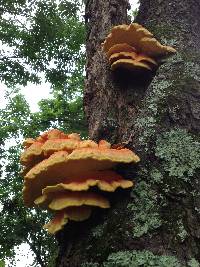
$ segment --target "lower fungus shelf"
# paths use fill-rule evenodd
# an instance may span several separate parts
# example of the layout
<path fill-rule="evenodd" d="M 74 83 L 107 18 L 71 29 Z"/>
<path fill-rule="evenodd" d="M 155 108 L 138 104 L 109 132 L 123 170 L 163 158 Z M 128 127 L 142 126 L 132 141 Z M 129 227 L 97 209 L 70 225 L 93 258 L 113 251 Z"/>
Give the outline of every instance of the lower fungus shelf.
<path fill-rule="evenodd" d="M 55 213 L 55 217 L 43 227 L 53 234 L 62 229 L 69 220 L 76 221 L 82 221 L 89 218 L 94 207 L 98 207 L 102 209 L 110 208 L 110 203 L 107 199 L 105 192 L 109 192 L 113 193 L 117 188 L 127 189 L 133 186 L 133 182 L 125 179 L 111 169 L 120 163 L 137 163 L 140 159 L 135 153 L 128 149 L 120 148 L 111 148 L 111 144 L 104 140 L 101 140 L 97 143 L 91 140 L 81 140 L 79 134 L 73 133 L 68 135 L 58 130 L 54 129 L 43 134 L 35 139 L 29 139 L 24 143 L 25 149 L 21 156 L 21 163 L 25 166 L 24 173 L 24 179 L 23 196 L 25 204 L 29 207 L 37 205 L 41 208 L 53 211 Z M 91 192 L 95 185 L 101 193 Z"/>
<path fill-rule="evenodd" d="M 90 217 L 92 210 L 92 208 L 88 206 L 81 206 L 79 207 L 70 207 L 56 212 L 53 219 L 48 223 L 43 226 L 44 229 L 47 229 L 48 232 L 52 234 L 54 234 L 60 230 L 64 227 L 64 225 L 68 223 L 68 220 L 77 221 L 82 221 L 86 220 Z"/>
<path fill-rule="evenodd" d="M 63 192 L 51 193 L 43 195 L 35 200 L 35 204 L 36 204 L 45 208 L 53 210 L 59 210 L 72 206 L 79 206 L 86 205 L 95 206 L 103 208 L 109 208 L 110 204 L 108 200 L 104 197 L 98 194 L 91 192 L 86 191 L 82 192 L 76 192 L 67 191 Z"/>
<path fill-rule="evenodd" d="M 92 187 L 97 186 L 100 190 L 109 192 L 113 192 L 118 188 L 120 187 L 124 189 L 128 188 L 133 186 L 133 182 L 129 180 L 125 180 L 122 176 L 111 170 L 105 171 L 98 171 L 90 172 L 76 176 L 74 176 L 67 178 L 61 183 L 56 184 L 51 186 L 47 186 L 42 190 L 42 194 L 47 194 L 53 192 L 59 192 L 67 190 L 74 191 L 86 191 L 90 189 L 90 187 Z"/>

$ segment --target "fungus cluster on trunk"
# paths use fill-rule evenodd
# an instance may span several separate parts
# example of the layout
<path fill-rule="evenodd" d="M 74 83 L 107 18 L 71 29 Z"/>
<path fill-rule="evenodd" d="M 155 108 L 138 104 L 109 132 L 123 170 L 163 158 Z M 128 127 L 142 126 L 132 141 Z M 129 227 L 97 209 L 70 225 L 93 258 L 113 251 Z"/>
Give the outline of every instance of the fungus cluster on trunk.
<path fill-rule="evenodd" d="M 160 42 L 153 38 L 153 34 L 143 27 L 136 23 L 132 23 L 134 24 L 126 25 L 124 24 L 113 27 L 111 31 L 107 37 L 102 45 L 103 52 L 105 52 L 111 66 L 111 69 L 114 70 L 119 68 L 123 68 L 135 71 L 136 70 L 144 70 L 151 71 L 157 68 L 159 60 L 177 51 L 174 48 L 160 44 Z"/>
<path fill-rule="evenodd" d="M 28 139 L 24 141 L 24 151 L 21 155 L 20 161 L 23 166 L 24 185 L 23 190 L 23 196 L 25 205 L 29 207 L 36 205 L 44 209 L 51 210 L 54 214 L 54 218 L 43 227 L 53 234 L 62 229 L 69 220 L 78 221 L 82 221 L 89 218 L 94 207 L 104 208 L 109 208 L 110 204 L 108 199 L 101 195 L 100 191 L 114 192 L 117 188 L 121 188 L 125 189 L 133 186 L 133 182 L 125 179 L 120 175 L 114 171 L 114 167 L 119 163 L 125 163 L 138 162 L 139 158 L 135 153 L 127 149 L 121 148 L 115 149 L 111 147 L 110 143 L 102 140 L 97 143 L 91 140 L 81 140 L 78 134 L 65 134 L 59 130 L 53 129 L 43 134 L 35 139 Z M 98 192 L 91 190 L 95 187 L 98 188 Z"/>

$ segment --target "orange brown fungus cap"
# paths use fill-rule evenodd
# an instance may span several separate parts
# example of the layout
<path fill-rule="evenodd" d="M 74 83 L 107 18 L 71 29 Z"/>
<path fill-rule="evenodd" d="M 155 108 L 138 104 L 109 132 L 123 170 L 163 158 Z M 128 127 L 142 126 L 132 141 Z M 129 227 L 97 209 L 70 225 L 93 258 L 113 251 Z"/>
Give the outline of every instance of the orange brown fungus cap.
<path fill-rule="evenodd" d="M 120 187 L 124 189 L 128 188 L 133 186 L 133 182 L 128 180 L 123 179 L 123 177 L 115 172 L 113 171 L 108 170 L 106 171 L 94 171 L 89 173 L 81 174 L 83 175 L 72 176 L 68 178 L 61 183 L 59 183 L 55 185 L 45 187 L 42 191 L 43 194 L 46 194 L 54 192 L 61 192 L 66 190 L 75 191 L 85 191 L 89 190 L 90 187 L 97 186 L 100 190 L 104 191 L 113 192 L 118 188 Z"/>
<path fill-rule="evenodd" d="M 111 65 L 111 69 L 114 70 L 117 68 L 122 67 L 130 70 L 134 70 L 138 68 L 149 70 L 159 64 L 155 61 L 176 52 L 174 48 L 160 44 L 147 29 L 136 23 L 128 25 L 120 25 L 113 27 L 110 33 L 106 38 L 102 46 L 103 50 L 106 54 L 109 59 Z"/>
<path fill-rule="evenodd" d="M 126 52 L 119 52 L 121 53 L 116 53 L 111 55 L 109 59 L 109 60 L 111 64 L 116 61 L 120 59 L 132 59 L 138 62 L 147 62 L 147 64 L 150 63 L 154 65 L 158 65 L 156 61 L 150 57 L 143 54 L 139 54 Z"/>
<path fill-rule="evenodd" d="M 20 159 L 20 163 L 25 166 L 34 165 L 43 159 L 44 159 L 42 148 L 43 143 L 35 141 L 29 146 L 25 149 L 25 150 L 21 155 Z"/>
<path fill-rule="evenodd" d="M 154 38 L 145 37 L 143 38 L 142 38 L 140 43 L 141 45 L 141 49 L 140 49 L 142 53 L 146 54 L 152 57 L 158 57 L 167 56 L 167 55 L 175 53 L 176 51 L 175 49 L 169 46 L 165 46 L 161 44 Z"/>
<path fill-rule="evenodd" d="M 68 151 L 66 152 L 70 153 L 75 149 L 79 147 L 79 143 L 81 142 L 75 139 L 50 139 L 52 140 L 48 140 L 43 144 L 42 149 L 45 156 L 49 156 L 58 151 Z"/>
<path fill-rule="evenodd" d="M 90 192 L 68 192 L 66 193 L 60 193 L 57 197 L 52 199 L 51 203 L 49 204 L 49 208 L 53 210 L 61 210 L 61 209 L 73 206 L 81 206 L 83 205 L 94 206 L 102 208 L 109 208 L 110 206 L 110 204 L 108 200 L 100 195 Z"/>
<path fill-rule="evenodd" d="M 108 142 L 104 140 L 100 140 L 98 144 L 98 147 L 101 149 L 110 149 L 111 148 L 111 144 Z"/>
<path fill-rule="evenodd" d="M 79 148 L 97 148 L 98 146 L 99 145 L 95 142 L 91 140 L 84 140 L 79 143 Z"/>
<path fill-rule="evenodd" d="M 107 53 L 107 57 L 110 58 L 111 55 L 117 53 L 124 52 L 128 52 L 132 53 L 136 52 L 136 49 L 133 47 L 125 43 L 118 43 L 120 44 L 116 44 L 111 47 L 108 51 Z"/>
<path fill-rule="evenodd" d="M 74 175 L 72 175 L 68 178 L 61 179 L 57 178 L 53 179 L 45 184 L 43 183 L 33 183 L 27 184 L 27 182 L 25 179 L 25 186 L 23 190 L 24 200 L 26 205 L 32 205 L 33 201 L 37 198 L 42 194 L 46 194 L 54 192 L 61 192 L 66 190 L 75 191 L 85 191 L 92 187 L 97 186 L 100 190 L 110 192 L 114 192 L 117 188 L 121 188 L 125 189 L 133 186 L 133 182 L 128 180 L 123 179 L 123 177 L 113 171 L 109 170 L 103 171 L 95 171 Z"/>
<path fill-rule="evenodd" d="M 22 145 L 25 149 L 26 149 L 32 145 L 35 141 L 35 139 L 31 138 L 27 138 L 29 139 L 25 139 Z"/>
<path fill-rule="evenodd" d="M 71 133 L 73 134 L 69 134 L 68 137 L 69 139 L 73 139 L 79 141 L 80 141 L 80 135 L 76 133 Z"/>
<path fill-rule="evenodd" d="M 69 220 L 78 221 L 82 221 L 86 220 L 90 217 L 91 213 L 91 207 L 87 206 L 81 206 L 79 207 L 71 207 L 58 211 L 56 211 L 54 218 L 48 223 L 43 226 L 44 229 L 47 229 L 48 232 L 52 234 L 54 234 L 60 230 L 63 229 L 64 225 L 68 222 L 68 218 Z"/>
<path fill-rule="evenodd" d="M 154 37 L 153 39 L 153 34 L 151 33 L 146 29 L 142 26 L 136 23 L 132 23 L 134 24 L 126 25 L 119 25 L 112 28 L 111 32 L 106 38 L 103 44 L 102 44 L 104 52 L 108 52 L 110 48 L 114 45 L 122 43 L 125 43 L 136 49 L 137 52 L 146 54 L 147 55 L 155 57 L 165 55 L 171 53 L 175 53 L 176 51 L 175 49 L 169 46 L 165 46 L 160 44 Z"/>
<path fill-rule="evenodd" d="M 49 232 L 54 233 L 60 230 L 70 220 L 79 221 L 87 219 L 90 215 L 92 206 L 103 208 L 110 208 L 110 203 L 106 198 L 98 194 L 91 192 L 91 188 L 95 186 L 102 191 L 113 192 L 118 188 L 126 189 L 133 186 L 133 182 L 126 180 L 121 176 L 112 170 L 118 163 L 137 163 L 140 159 L 136 154 L 128 149 L 122 148 L 111 148 L 111 144 L 105 140 L 101 140 L 97 143 L 91 140 L 81 140 L 79 135 L 75 133 L 70 134 L 66 134 L 58 130 L 54 129 L 46 132 L 35 139 L 28 138 L 23 144 L 25 149 L 21 156 L 21 162 L 24 167 L 23 171 L 24 179 L 23 196 L 25 204 L 29 207 L 36 205 L 49 210 L 59 210 L 54 219 L 45 226 Z"/>
<path fill-rule="evenodd" d="M 151 70 L 153 66 L 157 66 L 158 65 L 156 61 L 153 59 L 147 56 L 140 54 L 125 52 L 119 52 L 121 53 L 116 53 L 111 55 L 109 59 L 111 65 L 111 69 L 113 70 L 121 66 L 122 67 L 130 69 L 142 68 L 146 69 Z"/>
<path fill-rule="evenodd" d="M 68 222 L 68 218 L 66 212 L 65 214 L 65 210 L 62 210 L 57 212 L 52 220 L 43 226 L 44 229 L 48 229 L 47 230 L 50 234 L 54 234 L 63 228 L 66 223 Z"/>
<path fill-rule="evenodd" d="M 41 190 L 48 185 L 53 185 L 57 183 L 61 182 L 65 179 L 67 174 L 68 177 L 90 171 L 103 170 L 107 170 L 112 168 L 118 164 L 116 163 L 128 163 L 135 162 L 135 163 L 139 161 L 139 157 L 131 151 L 127 149 L 123 149 L 119 150 L 113 149 L 86 148 L 80 148 L 75 150 L 70 154 L 65 151 L 56 152 L 46 159 L 36 165 L 25 175 L 25 179 L 23 193 L 25 204 L 29 206 L 33 205 L 34 199 L 41 195 Z"/>
<path fill-rule="evenodd" d="M 98 147 L 97 143 L 91 140 L 85 140 L 81 141 L 79 135 L 75 133 L 73 133 L 69 135 L 67 135 L 58 130 L 53 129 L 43 134 L 35 140 L 33 139 L 26 139 L 23 144 L 25 146 L 25 150 L 22 154 L 20 160 L 21 164 L 27 167 L 32 167 L 43 159 L 47 158 L 48 157 L 54 153 L 60 151 L 65 151 L 69 153 L 70 153 L 75 149 L 79 148 L 94 147 Z"/>
<path fill-rule="evenodd" d="M 85 192 L 78 192 L 64 191 L 66 192 L 61 192 L 51 193 L 45 194 L 39 197 L 35 200 L 35 204 L 40 206 L 43 208 L 48 208 L 52 210 L 61 210 L 68 207 L 75 206 L 83 206 L 81 205 L 96 206 L 102 208 L 109 208 L 110 204 L 108 200 L 104 197 L 98 194 L 91 192 L 83 191 Z"/>
<path fill-rule="evenodd" d="M 152 58 L 143 54 L 138 54 L 135 60 L 139 62 L 144 62 L 145 64 L 145 62 L 149 64 L 150 63 L 156 66 L 159 64 Z"/>
<path fill-rule="evenodd" d="M 137 56 L 137 53 L 133 52 L 118 52 L 120 53 L 115 53 L 110 56 L 109 59 L 110 64 L 111 64 L 116 61 L 120 59 L 130 59 L 135 60 Z"/>
<path fill-rule="evenodd" d="M 152 70 L 150 66 L 148 64 L 135 61 L 136 60 L 128 59 L 121 59 L 116 61 L 111 65 L 111 69 L 114 70 L 118 68 L 124 68 L 132 71 L 133 70 L 141 69 Z"/>
<path fill-rule="evenodd" d="M 56 139 L 67 139 L 68 137 L 68 135 L 63 133 L 63 132 L 57 129 L 53 129 L 51 130 L 50 130 L 44 133 L 35 140 L 39 140 L 38 139 L 42 141 L 42 142 L 46 142 L 47 140 Z"/>
<path fill-rule="evenodd" d="M 144 37 L 151 37 L 153 36 L 150 32 L 140 25 L 136 23 L 132 23 L 134 24 L 127 25 L 123 24 L 124 25 L 119 25 L 112 28 L 111 32 L 106 38 L 103 44 L 102 43 L 104 53 L 105 52 L 109 51 L 109 50 L 112 46 L 116 44 L 125 43 L 133 47 L 138 51 L 139 51 L 139 44 L 140 40 Z"/>

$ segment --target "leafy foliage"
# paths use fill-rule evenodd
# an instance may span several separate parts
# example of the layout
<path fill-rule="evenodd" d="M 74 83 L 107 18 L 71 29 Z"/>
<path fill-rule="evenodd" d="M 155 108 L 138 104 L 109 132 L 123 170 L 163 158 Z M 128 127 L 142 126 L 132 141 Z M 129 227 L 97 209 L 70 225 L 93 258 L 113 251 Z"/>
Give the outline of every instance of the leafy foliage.
<path fill-rule="evenodd" d="M 55 242 L 42 229 L 42 223 L 44 223 L 44 217 L 48 218 L 48 216 L 36 210 L 30 211 L 24 208 L 21 194 L 22 186 L 22 177 L 20 176 L 19 155 L 21 148 L 19 143 L 22 136 L 24 136 L 30 120 L 30 110 L 23 96 L 16 92 L 16 89 L 8 98 L 8 103 L 5 109 L 0 111 L 1 123 L 1 150 L 4 152 L 1 155 L 1 162 L 3 166 L 2 171 L 2 175 L 0 180 L 1 186 L 0 196 L 1 202 L 0 221 L 1 225 L 0 240 L 0 258 L 14 257 L 15 252 L 13 247 L 20 244 L 23 242 L 27 242 L 31 247 L 37 258 L 37 262 L 48 262 L 47 256 L 48 252 L 44 249 L 48 245 L 50 251 L 55 249 Z M 15 144 L 12 146 L 8 145 L 8 140 Z"/>
<path fill-rule="evenodd" d="M 54 127 L 61 129 L 67 132 L 72 132 L 74 131 L 81 132 L 83 137 L 87 135 L 86 126 L 83 113 L 82 104 L 82 98 L 80 94 L 77 96 L 71 93 L 67 94 L 67 90 L 61 89 L 57 89 L 52 92 L 52 98 L 43 100 L 39 103 L 40 111 L 35 113 L 31 113 L 28 104 L 22 94 L 16 89 L 6 95 L 8 102 L 4 110 L 0 110 L 0 134 L 1 152 L 2 176 L 0 180 L 1 185 L 0 196 L 2 208 L 0 213 L 0 221 L 2 229 L 0 233 L 0 258 L 14 257 L 14 246 L 21 244 L 23 242 L 27 242 L 36 256 L 36 261 L 43 267 L 42 263 L 47 264 L 54 254 L 55 257 L 56 244 L 52 237 L 47 234 L 42 228 L 42 225 L 47 222 L 49 215 L 39 210 L 34 209 L 28 210 L 24 206 L 21 194 L 22 186 L 22 178 L 20 174 L 19 157 L 21 150 L 21 140 L 26 137 L 36 137 L 40 132 L 48 129 Z M 7 142 L 15 144 L 11 146 Z"/>
<path fill-rule="evenodd" d="M 1 81 L 3 81 L 9 86 L 17 84 L 27 85 L 28 80 L 37 84 L 40 80 L 40 73 L 43 72 L 46 79 L 55 86 L 64 85 L 67 79 L 74 68 L 75 64 L 77 64 L 83 56 L 83 52 L 80 48 L 83 43 L 85 31 L 83 23 L 79 19 L 78 13 L 80 8 L 80 1 L 60 1 L 42 0 L 38 1 L 18 0 L 14 1 L 4 0 L 0 4 L 0 38 L 1 42 L 0 59 L 0 73 Z"/>
<path fill-rule="evenodd" d="M 52 266 L 56 255 L 56 241 L 42 229 L 42 225 L 48 221 L 49 215 L 45 212 L 35 209 L 25 209 L 21 195 L 22 185 L 22 178 L 20 174 L 19 157 L 21 150 L 21 140 L 27 137 L 37 137 L 39 133 L 55 127 L 68 132 L 80 132 L 83 137 L 87 136 L 86 124 L 83 112 L 82 101 L 85 56 L 82 48 L 84 41 L 85 31 L 84 26 L 80 18 L 80 2 L 76 1 L 27 0 L 3 0 L 0 4 L 0 38 L 1 42 L 0 59 L 0 78 L 9 88 L 5 96 L 7 103 L 6 107 L 0 110 L 0 219 L 1 226 L 0 239 L 0 259 L 9 259 L 14 267 L 15 252 L 14 247 L 24 242 L 28 243 L 35 256 L 34 266 Z M 25 98 L 15 86 L 18 84 L 25 85 L 29 82 L 40 83 L 41 73 L 43 73 L 46 80 L 52 84 L 52 91 L 50 97 L 39 102 L 39 112 L 32 113 Z M 0 264 L 5 265 L 3 260 Z"/>

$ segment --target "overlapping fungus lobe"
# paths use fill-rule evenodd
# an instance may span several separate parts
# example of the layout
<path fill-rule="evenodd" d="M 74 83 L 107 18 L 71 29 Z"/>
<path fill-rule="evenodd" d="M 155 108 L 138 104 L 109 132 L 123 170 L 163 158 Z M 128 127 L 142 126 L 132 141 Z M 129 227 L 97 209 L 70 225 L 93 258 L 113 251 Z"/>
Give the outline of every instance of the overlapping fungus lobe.
<path fill-rule="evenodd" d="M 126 25 L 124 24 L 113 27 L 111 31 L 105 40 L 102 46 L 103 51 L 105 52 L 111 66 L 111 69 L 114 70 L 120 68 L 136 71 L 139 69 L 145 71 L 150 71 L 155 70 L 158 66 L 159 61 L 163 58 L 171 55 L 177 51 L 169 46 L 163 45 L 157 40 L 153 36 L 149 31 L 137 23 L 132 23 L 134 24 Z"/>
<path fill-rule="evenodd" d="M 49 157 L 33 167 L 25 176 L 25 179 L 23 193 L 25 204 L 30 207 L 34 203 L 34 199 L 38 197 L 41 193 L 42 189 L 48 185 L 53 185 L 57 184 L 61 182 L 68 176 L 68 177 L 80 174 L 86 172 L 100 170 L 107 170 L 112 168 L 118 164 L 116 163 L 126 163 L 137 162 L 139 161 L 139 157 L 131 151 L 127 149 L 123 149 L 119 150 L 115 149 L 97 148 L 80 148 L 75 150 L 69 155 L 66 151 L 60 151 L 56 152 Z"/>
<path fill-rule="evenodd" d="M 108 200 L 103 196 L 97 193 L 86 191 L 79 192 L 63 191 L 65 192 L 60 192 L 43 194 L 42 196 L 38 197 L 35 201 L 35 203 L 43 208 L 48 208 L 52 210 L 61 210 L 68 207 L 75 206 L 81 206 L 85 205 L 90 206 L 94 206 L 102 208 L 109 208 L 110 204 Z"/>
<path fill-rule="evenodd" d="M 105 209 L 111 207 L 107 198 L 101 195 L 101 191 L 113 192 L 118 188 L 126 189 L 133 186 L 133 182 L 125 179 L 120 175 L 116 173 L 113 169 L 118 163 L 137 163 L 140 159 L 135 153 L 127 149 L 121 147 L 116 149 L 111 147 L 111 144 L 105 140 L 101 140 L 97 143 L 92 140 L 81 140 L 79 135 L 75 133 L 69 134 L 62 133 L 61 131 L 54 129 L 43 134 L 34 140 L 30 138 L 25 140 L 24 145 L 25 149 L 21 156 L 21 162 L 24 167 L 24 179 L 23 196 L 25 205 L 29 207 L 36 205 L 44 209 L 49 210 L 54 213 L 54 218 L 43 227 L 53 234 L 62 229 L 69 220 L 80 221 L 88 219 L 92 211 L 92 208 L 97 207 Z M 100 192 L 91 192 L 92 187 L 97 187 Z"/>
<path fill-rule="evenodd" d="M 59 183 L 55 185 L 45 187 L 42 191 L 43 195 L 44 194 L 57 191 L 63 191 L 67 190 L 76 191 L 84 191 L 89 190 L 90 186 L 91 187 L 97 186 L 100 190 L 110 192 L 114 192 L 118 187 L 125 189 L 133 186 L 133 182 L 128 180 L 126 180 L 120 175 L 115 172 L 110 170 L 105 170 L 107 171 L 97 171 L 89 172 L 81 174 L 67 178 L 61 183 Z"/>
<path fill-rule="evenodd" d="M 49 233 L 54 234 L 63 228 L 66 223 L 70 220 L 78 222 L 86 220 L 91 216 L 92 208 L 89 206 L 73 206 L 68 208 L 60 210 L 55 212 L 54 215 L 53 219 L 43 226 L 43 228 L 48 230 Z"/>

